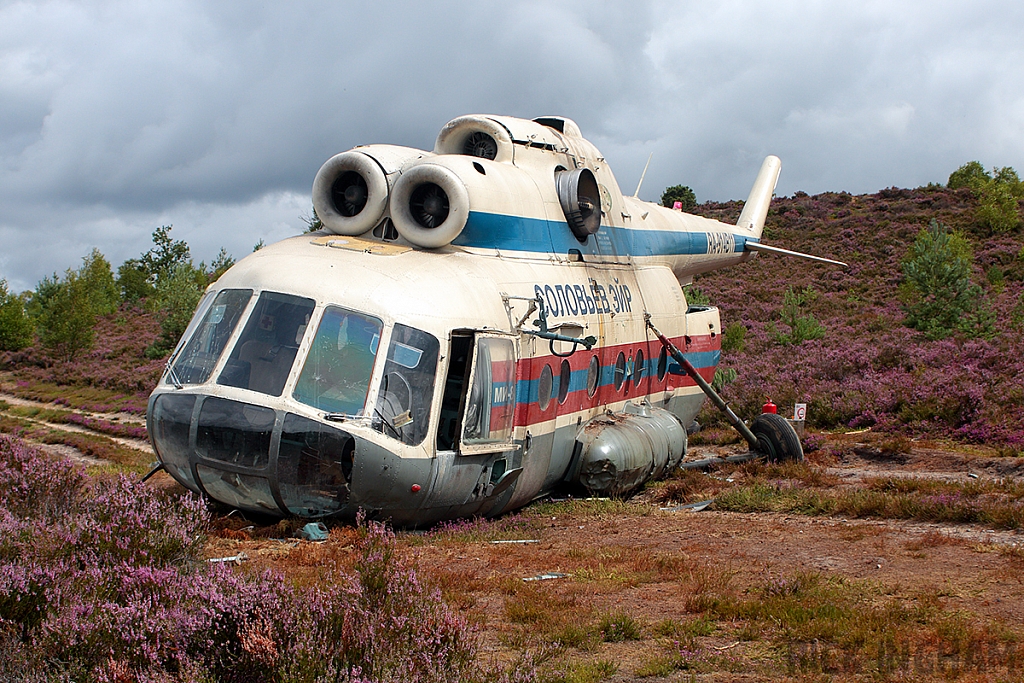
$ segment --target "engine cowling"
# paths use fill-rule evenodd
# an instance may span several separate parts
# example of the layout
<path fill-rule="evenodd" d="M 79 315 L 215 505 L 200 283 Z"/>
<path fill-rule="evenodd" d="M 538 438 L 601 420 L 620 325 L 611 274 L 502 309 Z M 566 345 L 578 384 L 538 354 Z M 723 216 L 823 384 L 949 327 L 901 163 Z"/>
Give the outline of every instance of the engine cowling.
<path fill-rule="evenodd" d="M 434 150 L 435 154 L 459 154 L 492 160 L 501 163 L 511 163 L 513 159 L 513 142 L 508 129 L 491 117 L 477 115 L 461 116 L 449 122 L 442 130 L 437 137 Z"/>
<path fill-rule="evenodd" d="M 391 200 L 391 218 L 400 235 L 413 245 L 425 248 L 437 248 L 447 245 L 459 235 L 466 224 L 469 214 L 469 194 L 466 186 L 456 173 L 447 167 L 431 163 L 421 163 L 406 170 L 395 184 Z"/>
<path fill-rule="evenodd" d="M 385 171 L 375 159 L 361 152 L 353 150 L 337 154 L 324 163 L 315 178 L 312 191 L 312 203 L 317 215 L 326 229 L 339 235 L 359 235 L 368 231 L 380 222 L 387 207 L 388 199 L 388 184 Z"/>

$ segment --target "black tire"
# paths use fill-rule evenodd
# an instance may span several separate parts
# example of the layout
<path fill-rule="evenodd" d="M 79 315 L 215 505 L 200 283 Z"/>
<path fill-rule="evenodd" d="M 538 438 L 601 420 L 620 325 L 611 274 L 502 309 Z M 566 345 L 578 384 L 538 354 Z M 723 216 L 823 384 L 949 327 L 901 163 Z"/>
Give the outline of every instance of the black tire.
<path fill-rule="evenodd" d="M 773 413 L 764 413 L 756 418 L 751 427 L 751 431 L 758 440 L 759 451 L 765 455 L 768 461 L 773 463 L 788 462 L 800 462 L 805 459 L 799 437 L 793 427 L 785 418 Z"/>

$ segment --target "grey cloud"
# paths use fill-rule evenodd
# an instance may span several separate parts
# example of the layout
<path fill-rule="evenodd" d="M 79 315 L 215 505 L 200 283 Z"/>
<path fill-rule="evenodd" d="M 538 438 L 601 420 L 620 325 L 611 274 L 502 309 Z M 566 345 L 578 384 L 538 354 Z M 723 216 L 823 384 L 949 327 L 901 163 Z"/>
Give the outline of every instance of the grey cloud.
<path fill-rule="evenodd" d="M 175 236 L 189 241 L 197 258 L 211 259 L 221 244 L 240 257 L 259 239 L 299 231 L 313 176 L 325 158 L 360 143 L 386 142 L 429 148 L 443 123 L 462 113 L 561 114 L 574 118 L 602 150 L 626 192 L 632 193 L 649 154 L 655 152 L 641 196 L 654 199 L 667 184 L 690 184 L 701 199 L 743 198 L 764 155 L 774 152 L 784 159 L 779 193 L 846 189 L 855 192 L 944 180 L 949 171 L 975 157 L 987 165 L 1024 165 L 1024 47 L 1019 46 L 1024 10 L 1009 1 L 954 3 L 678 2 L 381 2 L 205 3 L 187 0 L 136 2 L 0 3 L 0 236 L 4 241 L 0 275 L 24 289 L 46 274 L 76 264 L 95 245 L 115 264 L 146 249 L 154 227 L 174 222 Z"/>

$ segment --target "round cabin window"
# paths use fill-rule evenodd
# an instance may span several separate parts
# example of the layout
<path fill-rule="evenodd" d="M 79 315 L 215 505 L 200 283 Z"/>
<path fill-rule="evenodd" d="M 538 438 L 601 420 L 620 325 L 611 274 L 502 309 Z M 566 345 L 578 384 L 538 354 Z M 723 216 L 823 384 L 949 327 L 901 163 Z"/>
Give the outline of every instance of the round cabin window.
<path fill-rule="evenodd" d="M 593 355 L 588 369 L 587 384 L 587 393 L 589 398 L 593 398 L 598 387 L 600 375 L 600 362 L 597 355 Z"/>
<path fill-rule="evenodd" d="M 626 375 L 626 359 L 624 353 L 620 352 L 618 355 L 614 368 L 614 376 L 613 378 L 615 390 L 618 391 L 622 388 Z"/>
<path fill-rule="evenodd" d="M 542 370 L 538 385 L 538 403 L 541 411 L 546 410 L 551 402 L 553 383 L 553 374 L 550 365 L 546 364 Z"/>
<path fill-rule="evenodd" d="M 642 349 L 637 351 L 635 362 L 633 378 L 633 383 L 639 387 L 641 380 L 645 373 L 645 357 Z"/>
<path fill-rule="evenodd" d="M 567 398 L 569 392 L 572 372 L 569 360 L 563 359 L 561 363 L 560 372 L 558 396 L 558 403 L 563 405 Z"/>
<path fill-rule="evenodd" d="M 662 347 L 658 358 L 657 371 L 657 376 L 659 381 L 663 381 L 667 373 L 667 364 L 668 356 L 666 347 Z"/>

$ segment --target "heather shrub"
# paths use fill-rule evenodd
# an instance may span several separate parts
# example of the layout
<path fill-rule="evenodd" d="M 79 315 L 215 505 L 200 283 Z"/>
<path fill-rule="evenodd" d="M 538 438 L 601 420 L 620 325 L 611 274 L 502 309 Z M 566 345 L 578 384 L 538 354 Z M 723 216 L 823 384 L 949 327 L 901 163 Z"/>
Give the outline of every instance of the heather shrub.
<path fill-rule="evenodd" d="M 278 574 L 203 562 L 201 555 L 208 518 L 202 502 L 191 496 L 165 497 L 130 477 L 90 480 L 66 463 L 54 461 L 8 436 L 0 439 L 0 658 L 26 679 L 92 681 L 160 680 L 165 681 L 471 681 L 497 678 L 499 673 L 482 670 L 475 662 L 475 643 L 466 624 L 396 556 L 394 535 L 382 525 L 368 524 L 360 529 L 354 573 L 324 567 L 315 585 L 294 585 Z"/>
<path fill-rule="evenodd" d="M 46 458 L 36 450 L 23 447 L 18 441 L 8 435 L 0 435 L 0 509 L 14 517 L 37 521 L 44 524 L 50 523 L 69 510 L 80 493 L 84 482 L 84 476 L 81 470 L 67 461 Z"/>

